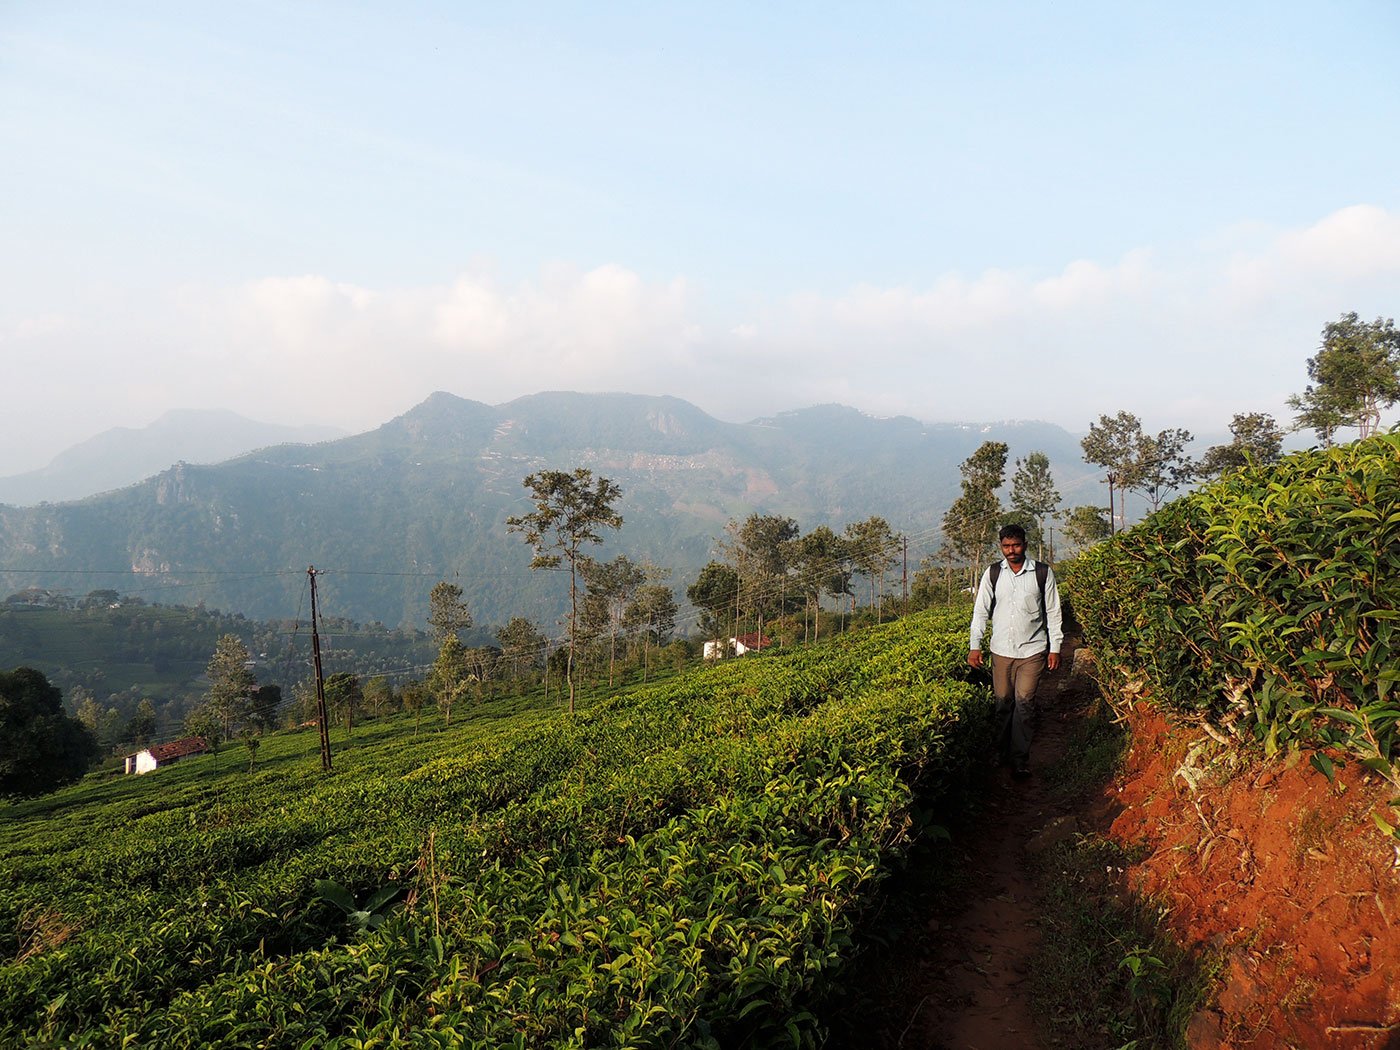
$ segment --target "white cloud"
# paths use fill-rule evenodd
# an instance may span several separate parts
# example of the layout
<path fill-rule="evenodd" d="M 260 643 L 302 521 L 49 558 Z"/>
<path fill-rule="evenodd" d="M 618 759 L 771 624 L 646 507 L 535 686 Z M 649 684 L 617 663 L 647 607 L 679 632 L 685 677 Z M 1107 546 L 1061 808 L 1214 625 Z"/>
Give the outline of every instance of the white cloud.
<path fill-rule="evenodd" d="M 229 288 L 185 287 L 160 296 L 110 298 L 66 315 L 11 316 L 0 328 L 0 342 L 17 392 L 0 430 L 0 446 L 18 450 L 0 474 L 37 466 L 62 448 L 111 425 L 143 425 L 170 408 L 226 406 L 263 420 L 331 422 L 351 429 L 375 426 L 439 389 L 494 403 L 543 389 L 619 390 L 677 394 L 724 418 L 739 419 L 828 400 L 931 420 L 1039 417 L 1080 429 L 1101 412 L 1128 408 L 1152 427 L 1175 425 L 1220 430 L 1237 410 L 1283 411 L 1283 399 L 1305 382 L 1305 364 L 1323 324 L 1345 311 L 1392 313 L 1400 266 L 1400 216 L 1369 204 L 1342 209 L 1300 229 L 1271 231 L 1245 223 L 1189 247 L 1146 246 L 1115 260 L 1075 259 L 1049 274 L 995 268 L 974 276 L 947 274 L 924 287 L 860 285 L 834 297 L 801 292 L 722 317 L 682 278 L 658 281 L 616 264 L 587 269 L 552 263 L 531 279 L 506 284 L 480 266 L 437 286 L 366 288 L 315 275 L 272 277 Z"/>

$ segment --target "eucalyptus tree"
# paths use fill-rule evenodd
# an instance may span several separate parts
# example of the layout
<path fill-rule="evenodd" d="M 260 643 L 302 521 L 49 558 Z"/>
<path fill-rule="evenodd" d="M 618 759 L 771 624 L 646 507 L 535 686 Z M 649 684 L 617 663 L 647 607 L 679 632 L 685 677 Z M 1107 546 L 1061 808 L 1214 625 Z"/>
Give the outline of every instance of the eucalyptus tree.
<path fill-rule="evenodd" d="M 1002 510 L 996 491 L 1004 482 L 1008 447 L 1004 442 L 987 441 L 960 465 L 961 493 L 944 515 L 942 529 L 948 546 L 958 560 L 971 568 L 974 575 L 988 552 L 993 546 Z"/>
<path fill-rule="evenodd" d="M 609 685 L 614 684 L 617 638 L 622 628 L 626 609 L 638 590 L 646 581 L 645 569 L 622 554 L 609 561 L 603 562 L 592 559 L 584 559 L 579 566 L 586 590 L 584 613 L 588 637 L 607 631 L 609 646 Z"/>
<path fill-rule="evenodd" d="M 864 521 L 848 524 L 843 537 L 853 565 L 857 572 L 868 578 L 870 591 L 869 608 L 877 609 L 877 596 L 882 592 L 884 575 L 892 563 L 900 542 L 885 519 L 879 516 L 872 516 Z"/>
<path fill-rule="evenodd" d="M 778 515 L 761 515 L 754 512 L 742 523 L 731 521 L 727 527 L 729 539 L 720 546 L 733 562 L 738 578 L 741 600 L 754 615 L 758 632 L 762 634 L 764 621 L 772 614 L 781 614 L 786 608 L 791 541 L 799 535 L 799 528 L 794 518 Z"/>
<path fill-rule="evenodd" d="M 1295 429 L 1312 428 L 1324 445 L 1332 445 L 1337 429 L 1356 426 L 1362 439 L 1378 431 L 1382 409 L 1400 401 L 1400 332 L 1391 318 L 1363 323 L 1353 311 L 1324 326 L 1320 351 L 1306 362 L 1310 382 L 1303 394 L 1290 396 L 1287 403 L 1296 412 Z"/>
<path fill-rule="evenodd" d="M 812 636 L 819 636 L 822 593 L 847 592 L 849 576 L 844 567 L 844 559 L 849 556 L 850 547 L 846 539 L 838 535 L 829 526 L 821 525 L 792 541 L 792 561 L 797 585 L 804 595 L 806 606 L 812 613 Z M 806 617 L 804 608 L 804 631 L 806 626 Z"/>
<path fill-rule="evenodd" d="M 644 681 L 649 675 L 649 661 L 651 648 L 665 646 L 674 630 L 677 608 L 674 592 L 671 587 L 661 583 L 645 583 L 637 589 L 625 611 L 624 625 L 639 632 L 642 639 L 642 662 Z"/>
<path fill-rule="evenodd" d="M 1203 478 L 1218 477 L 1227 472 L 1239 469 L 1248 464 L 1266 465 L 1277 461 L 1281 455 L 1283 433 L 1270 414 L 1256 413 L 1235 413 L 1229 428 L 1233 440 L 1228 444 L 1212 446 L 1202 456 L 1197 465 L 1197 476 Z"/>
<path fill-rule="evenodd" d="M 1141 422 L 1135 414 L 1120 410 L 1115 416 L 1101 415 L 1098 421 L 1090 425 L 1088 433 L 1081 441 L 1085 462 L 1104 468 L 1109 491 L 1109 512 L 1110 530 L 1114 528 L 1115 513 L 1114 496 L 1117 491 L 1122 517 L 1126 514 L 1125 501 L 1126 491 L 1137 484 L 1143 441 Z"/>
<path fill-rule="evenodd" d="M 574 657 L 579 631 L 579 566 L 585 547 L 602 543 L 602 529 L 617 530 L 624 521 L 614 505 L 621 495 L 621 488 L 609 479 L 595 475 L 585 467 L 571 471 L 542 471 L 530 474 L 522 482 L 530 491 L 536 508 L 531 513 L 507 518 L 507 530 L 520 533 L 533 550 L 532 569 L 556 569 L 567 561 L 569 572 L 568 656 L 566 666 L 570 712 L 575 711 Z"/>
<path fill-rule="evenodd" d="M 712 636 L 718 644 L 728 632 L 725 625 L 730 622 L 731 610 L 737 620 L 739 577 L 737 570 L 723 562 L 713 560 L 704 566 L 694 583 L 686 591 L 687 598 L 697 609 L 701 610 L 700 627 L 703 632 Z"/>

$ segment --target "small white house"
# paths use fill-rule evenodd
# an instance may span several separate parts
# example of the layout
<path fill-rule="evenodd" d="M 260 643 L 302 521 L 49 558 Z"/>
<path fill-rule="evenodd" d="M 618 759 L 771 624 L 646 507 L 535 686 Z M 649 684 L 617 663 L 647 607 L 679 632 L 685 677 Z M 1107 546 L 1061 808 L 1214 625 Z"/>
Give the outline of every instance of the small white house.
<path fill-rule="evenodd" d="M 730 650 L 736 656 L 741 656 L 751 651 L 760 651 L 774 645 L 770 639 L 758 633 L 750 633 L 729 639 L 727 645 L 716 641 L 708 641 L 704 643 L 703 657 L 707 660 L 723 658 Z"/>
<path fill-rule="evenodd" d="M 202 737 L 194 736 L 150 747 L 125 758 L 125 774 L 143 774 L 191 755 L 202 753 L 207 750 L 207 744 Z"/>

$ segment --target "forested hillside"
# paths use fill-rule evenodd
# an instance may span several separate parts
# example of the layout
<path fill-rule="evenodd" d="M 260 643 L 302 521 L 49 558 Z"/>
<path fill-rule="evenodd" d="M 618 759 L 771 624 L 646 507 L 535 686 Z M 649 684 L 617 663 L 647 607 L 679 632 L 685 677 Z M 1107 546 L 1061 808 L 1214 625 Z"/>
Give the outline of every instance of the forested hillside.
<path fill-rule="evenodd" d="M 913 565 L 938 545 L 937 523 L 957 492 L 957 464 L 991 436 L 1009 443 L 1013 457 L 1041 449 L 1058 469 L 1066 500 L 1098 488 L 1086 470 L 1068 470 L 1079 458 L 1079 447 L 1065 431 L 1041 423 L 976 428 L 872 418 L 834 405 L 741 424 L 721 423 L 679 399 L 622 395 L 540 394 L 496 407 L 439 394 L 373 432 L 323 444 L 272 448 L 217 466 L 179 465 L 128 489 L 73 503 L 28 508 L 0 507 L 0 584 L 9 594 L 31 586 L 87 590 L 110 587 L 163 604 L 198 604 L 268 620 L 293 616 L 303 596 L 306 566 L 327 570 L 325 608 L 336 615 L 393 626 L 422 624 L 428 589 L 441 578 L 457 579 L 478 622 L 505 623 L 513 614 L 551 623 L 563 608 L 558 588 L 528 572 L 529 553 L 506 530 L 504 520 L 522 509 L 522 478 L 537 469 L 589 468 L 619 483 L 625 528 L 608 549 L 670 570 L 682 590 L 708 561 L 726 522 L 757 512 L 793 516 L 806 529 L 881 516 L 911 539 Z"/>
<path fill-rule="evenodd" d="M 182 734 L 182 723 L 210 686 L 204 673 L 221 636 L 237 637 L 247 649 L 256 678 L 265 684 L 277 684 L 288 692 L 311 676 L 311 645 L 309 620 L 260 621 L 212 610 L 150 604 L 115 591 L 99 590 L 74 600 L 42 592 L 18 592 L 0 604 L 0 668 L 29 667 L 37 669 L 62 690 L 69 710 L 82 715 L 104 748 L 166 740 Z M 381 674 L 395 681 L 422 676 L 438 650 L 424 631 L 386 629 L 333 617 L 322 620 L 325 663 L 331 672 L 349 672 L 366 679 Z M 143 700 L 150 706 L 153 723 L 132 728 Z M 463 631 L 468 642 L 479 644 L 487 640 L 483 632 Z M 279 721 L 293 713 L 290 709 L 279 716 Z"/>

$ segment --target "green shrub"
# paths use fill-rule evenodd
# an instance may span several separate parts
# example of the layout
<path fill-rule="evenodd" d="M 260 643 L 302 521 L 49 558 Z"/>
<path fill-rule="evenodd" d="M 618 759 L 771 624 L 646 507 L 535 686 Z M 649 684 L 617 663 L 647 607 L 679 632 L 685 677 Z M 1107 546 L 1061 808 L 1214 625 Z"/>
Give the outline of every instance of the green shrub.
<path fill-rule="evenodd" d="M 1400 435 L 1390 433 L 1336 448 L 1297 453 L 1270 467 L 1250 467 L 1175 502 L 1136 527 L 1082 555 L 1064 579 L 1087 638 L 1115 689 L 1146 690 L 1152 701 L 1173 712 L 1202 716 L 1217 725 L 1248 731 L 1270 751 L 1292 743 L 1340 746 L 1391 778 L 1400 695 L 1396 623 L 1400 616 Z"/>

